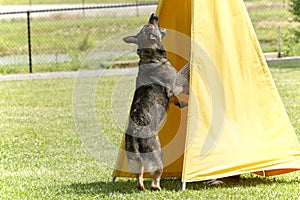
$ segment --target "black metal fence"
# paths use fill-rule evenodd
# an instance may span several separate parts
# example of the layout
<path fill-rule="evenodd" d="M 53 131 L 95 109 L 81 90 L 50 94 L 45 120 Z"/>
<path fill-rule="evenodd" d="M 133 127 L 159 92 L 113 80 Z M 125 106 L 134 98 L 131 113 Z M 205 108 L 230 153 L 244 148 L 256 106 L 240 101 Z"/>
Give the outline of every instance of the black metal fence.
<path fill-rule="evenodd" d="M 102 57 L 105 57 L 106 61 L 110 61 L 120 46 L 121 41 L 116 41 L 114 36 L 123 32 L 134 29 L 143 25 L 147 19 L 150 13 L 155 11 L 157 2 L 148 2 L 144 3 L 116 4 L 97 5 L 60 8 L 48 8 L 44 9 L 1 13 L 0 16 L 1 23 L 0 36 L 0 73 L 27 73 L 29 65 L 29 72 L 77 70 L 82 67 L 82 61 L 88 56 L 92 56 L 94 51 L 97 51 L 109 42 L 110 46 L 109 51 L 103 50 Z"/>
<path fill-rule="evenodd" d="M 157 1 L 152 2 L 121 4 L 107 4 L 103 5 L 97 4 L 89 5 L 67 6 L 61 5 L 60 8 L 48 6 L 36 9 L 32 5 L 28 10 L 24 11 L 4 12 L 0 13 L 0 73 L 27 73 L 29 68 L 29 72 L 77 70 L 81 68 L 95 68 L 99 66 L 92 66 L 100 64 L 94 60 L 102 59 L 102 63 L 114 60 L 126 60 L 135 59 L 134 55 L 121 53 L 123 48 L 128 48 L 128 44 L 124 46 L 119 39 L 121 33 L 128 34 L 128 30 L 132 30 L 142 26 L 147 20 L 150 13 L 156 10 Z M 286 43 L 284 38 L 288 36 L 290 28 L 297 25 L 291 20 L 292 16 L 288 10 L 288 4 L 284 2 L 267 3 L 251 2 L 245 2 L 260 42 L 264 52 L 279 52 L 284 51 Z"/>

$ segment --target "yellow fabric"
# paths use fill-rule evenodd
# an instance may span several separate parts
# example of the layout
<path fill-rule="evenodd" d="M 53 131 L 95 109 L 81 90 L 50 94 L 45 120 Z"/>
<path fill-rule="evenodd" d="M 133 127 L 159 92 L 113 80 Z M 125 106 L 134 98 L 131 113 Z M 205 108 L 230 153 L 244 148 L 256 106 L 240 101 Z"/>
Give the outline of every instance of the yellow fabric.
<path fill-rule="evenodd" d="M 159 1 L 156 13 L 160 19 L 160 27 L 167 29 L 167 34 L 163 41 L 164 47 L 168 53 L 168 58 L 177 70 L 179 70 L 187 63 L 189 59 L 190 47 L 191 23 L 191 0 L 181 0 L 177 2 L 173 0 L 165 0 L 163 1 Z"/>
<path fill-rule="evenodd" d="M 176 176 L 181 176 L 183 182 L 206 180 L 251 172 L 264 176 L 280 174 L 300 169 L 300 147 L 295 133 L 292 127 L 265 61 L 245 7 L 242 0 L 229 0 L 225 1 L 215 0 L 206 1 L 190 0 L 159 0 L 157 12 L 160 18 L 161 28 L 167 28 L 167 34 L 163 42 L 171 62 L 178 70 L 191 59 L 191 85 L 188 112 L 186 108 L 181 111 L 173 105 L 169 108 L 167 121 L 160 132 L 160 137 L 163 148 L 165 167 L 163 177 Z M 124 176 L 133 177 L 128 171 L 125 153 L 121 149 L 113 176 Z M 124 150 L 124 139 L 121 146 Z"/>
<path fill-rule="evenodd" d="M 182 181 L 186 182 L 211 179 L 252 172 L 263 175 L 279 174 L 300 168 L 300 146 L 275 86 L 260 48 L 254 31 L 242 0 L 230 0 L 226 1 L 212 0 L 210 1 L 192 1 L 192 11 L 191 36 L 192 40 L 191 69 L 191 89 L 192 93 L 189 106 L 186 148 Z"/>

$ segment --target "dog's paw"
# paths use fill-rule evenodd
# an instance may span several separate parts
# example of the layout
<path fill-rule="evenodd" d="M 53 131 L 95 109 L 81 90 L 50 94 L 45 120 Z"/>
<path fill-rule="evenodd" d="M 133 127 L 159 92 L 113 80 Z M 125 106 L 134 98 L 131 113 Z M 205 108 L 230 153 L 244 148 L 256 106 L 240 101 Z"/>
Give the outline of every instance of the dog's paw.
<path fill-rule="evenodd" d="M 139 185 L 138 183 L 137 188 L 137 189 L 141 191 L 145 191 L 145 189 L 144 185 Z"/>
<path fill-rule="evenodd" d="M 161 187 L 159 186 L 151 186 L 151 191 L 161 191 Z"/>
<path fill-rule="evenodd" d="M 211 185 L 220 185 L 224 183 L 223 181 L 216 179 L 211 180 L 204 183 L 206 184 Z"/>
<path fill-rule="evenodd" d="M 161 187 L 160 186 L 159 181 L 152 181 L 151 186 L 151 191 L 161 191 Z"/>
<path fill-rule="evenodd" d="M 180 108 L 184 108 L 188 106 L 188 103 L 186 102 L 180 102 Z"/>
<path fill-rule="evenodd" d="M 188 102 L 179 102 L 174 104 L 176 105 L 176 106 L 182 109 L 183 108 L 187 107 L 188 106 Z"/>

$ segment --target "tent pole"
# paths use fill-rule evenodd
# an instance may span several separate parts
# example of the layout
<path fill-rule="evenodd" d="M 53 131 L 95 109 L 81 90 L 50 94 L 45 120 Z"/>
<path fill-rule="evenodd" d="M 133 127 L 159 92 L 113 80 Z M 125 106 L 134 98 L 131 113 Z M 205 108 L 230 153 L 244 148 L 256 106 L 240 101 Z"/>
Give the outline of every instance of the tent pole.
<path fill-rule="evenodd" d="M 112 183 L 115 183 L 116 177 L 112 177 Z"/>
<path fill-rule="evenodd" d="M 186 187 L 186 182 L 183 182 L 182 185 L 182 191 L 185 191 Z"/>

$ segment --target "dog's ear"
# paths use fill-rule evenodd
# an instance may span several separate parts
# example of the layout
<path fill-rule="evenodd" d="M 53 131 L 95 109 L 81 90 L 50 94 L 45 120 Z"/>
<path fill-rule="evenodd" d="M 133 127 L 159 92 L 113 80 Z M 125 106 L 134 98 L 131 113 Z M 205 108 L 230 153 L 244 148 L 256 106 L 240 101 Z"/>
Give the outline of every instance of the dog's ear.
<path fill-rule="evenodd" d="M 124 38 L 123 37 L 123 41 L 127 43 L 132 43 L 137 44 L 137 36 L 129 36 Z"/>

